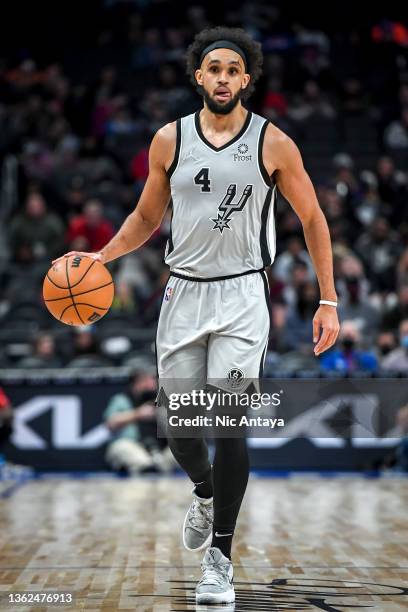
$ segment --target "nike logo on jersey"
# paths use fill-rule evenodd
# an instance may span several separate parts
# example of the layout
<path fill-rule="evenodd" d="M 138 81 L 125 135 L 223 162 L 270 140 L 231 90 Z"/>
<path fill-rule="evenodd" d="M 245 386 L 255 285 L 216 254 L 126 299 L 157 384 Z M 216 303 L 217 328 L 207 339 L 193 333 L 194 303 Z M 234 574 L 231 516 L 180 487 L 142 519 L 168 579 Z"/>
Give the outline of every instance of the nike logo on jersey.
<path fill-rule="evenodd" d="M 224 537 L 231 536 L 234 534 L 230 533 L 224 534 L 220 534 L 217 532 L 215 532 L 215 536 L 218 537 Z"/>
<path fill-rule="evenodd" d="M 214 222 L 213 230 L 218 229 L 222 235 L 224 229 L 232 229 L 228 224 L 232 221 L 231 216 L 233 212 L 238 212 L 242 211 L 252 193 L 253 185 L 248 184 L 244 189 L 238 201 L 234 202 L 237 191 L 237 184 L 230 184 L 222 201 L 218 208 L 218 213 L 217 218 L 211 218 L 210 220 Z"/>

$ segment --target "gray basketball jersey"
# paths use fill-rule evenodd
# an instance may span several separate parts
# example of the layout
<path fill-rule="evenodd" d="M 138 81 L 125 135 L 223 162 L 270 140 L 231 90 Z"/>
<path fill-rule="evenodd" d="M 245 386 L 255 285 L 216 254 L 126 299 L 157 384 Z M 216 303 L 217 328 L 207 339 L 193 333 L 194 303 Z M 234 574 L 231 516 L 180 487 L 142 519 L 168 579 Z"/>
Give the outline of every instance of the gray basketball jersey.
<path fill-rule="evenodd" d="M 262 159 L 262 146 L 268 121 L 250 111 L 241 130 L 232 140 L 218 148 L 207 141 L 200 127 L 199 112 L 177 120 L 177 140 L 175 156 L 169 172 L 173 209 L 170 237 L 166 248 L 165 261 L 173 272 L 188 276 L 202 278 L 214 278 L 228 276 L 262 268 L 271 264 L 275 255 L 274 201 L 276 189 L 268 175 Z"/>

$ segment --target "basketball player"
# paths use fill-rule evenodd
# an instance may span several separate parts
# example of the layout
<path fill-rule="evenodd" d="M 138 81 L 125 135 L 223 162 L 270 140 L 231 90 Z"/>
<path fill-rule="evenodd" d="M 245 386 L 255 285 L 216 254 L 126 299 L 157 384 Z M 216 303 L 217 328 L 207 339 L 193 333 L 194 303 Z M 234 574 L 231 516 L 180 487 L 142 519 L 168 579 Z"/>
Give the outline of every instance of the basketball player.
<path fill-rule="evenodd" d="M 319 282 L 321 299 L 313 320 L 314 354 L 319 355 L 335 343 L 339 330 L 333 274 L 331 243 L 327 224 L 297 147 L 291 139 L 270 122 L 246 109 L 241 102 L 248 98 L 261 71 L 262 57 L 260 46 L 244 30 L 220 27 L 201 31 L 187 51 L 187 69 L 203 98 L 203 107 L 194 114 L 182 118 L 161 128 L 152 139 L 149 159 L 150 171 L 145 187 L 137 206 L 111 241 L 98 253 L 79 253 L 107 263 L 134 250 L 145 243 L 160 224 L 171 197 L 173 209 L 171 232 L 165 256 L 170 272 L 158 324 L 157 343 L 159 377 L 164 379 L 206 376 L 210 379 L 224 379 L 239 373 L 246 378 L 257 378 L 262 368 L 269 332 L 268 294 L 265 267 L 271 265 L 275 254 L 274 201 L 277 187 L 290 203 L 302 223 L 305 239 Z M 235 599 L 231 558 L 231 545 L 238 514 L 247 484 L 249 469 L 248 454 L 245 438 L 215 439 L 216 450 L 213 465 L 209 461 L 204 439 L 169 439 L 173 454 L 194 484 L 193 500 L 184 520 L 182 541 L 188 550 L 199 550 L 208 546 L 202 565 L 202 578 L 196 588 L 197 603 L 230 603 Z"/>

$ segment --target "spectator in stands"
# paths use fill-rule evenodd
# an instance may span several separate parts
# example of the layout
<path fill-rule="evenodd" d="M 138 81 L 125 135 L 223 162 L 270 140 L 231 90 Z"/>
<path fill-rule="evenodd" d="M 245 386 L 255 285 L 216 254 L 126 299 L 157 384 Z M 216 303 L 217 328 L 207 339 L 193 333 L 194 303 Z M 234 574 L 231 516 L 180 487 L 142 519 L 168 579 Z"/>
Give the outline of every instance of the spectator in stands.
<path fill-rule="evenodd" d="M 34 259 L 33 250 L 31 245 L 23 242 L 16 246 L 15 258 L 14 261 L 10 261 L 0 275 L 0 283 L 4 291 L 4 297 L 8 307 L 25 302 L 31 301 L 39 303 L 39 288 L 43 280 L 44 275 L 49 267 L 49 260 L 39 262 Z"/>
<path fill-rule="evenodd" d="M 169 120 L 169 116 L 165 98 L 159 90 L 155 89 L 151 89 L 146 92 L 145 99 L 141 102 L 140 107 L 145 116 L 146 121 L 148 122 L 149 128 L 153 133 L 165 124 Z"/>
<path fill-rule="evenodd" d="M 9 243 L 14 261 L 17 259 L 17 253 L 21 245 L 23 244 L 31 248 L 33 258 L 36 260 L 50 259 L 58 255 L 62 252 L 63 246 L 62 242 L 64 230 L 62 222 L 58 216 L 53 213 L 47 211 L 47 207 L 44 198 L 41 193 L 33 192 L 28 195 L 23 212 L 16 215 L 11 221 L 9 231 Z"/>
<path fill-rule="evenodd" d="M 295 307 L 298 299 L 298 293 L 306 282 L 311 281 L 313 277 L 307 264 L 301 259 L 295 259 L 288 270 L 286 278 L 284 277 L 277 278 L 274 272 L 275 269 L 273 267 L 273 277 L 276 283 L 280 283 L 282 296 L 283 298 L 282 302 L 291 308 Z"/>
<path fill-rule="evenodd" d="M 133 54 L 133 67 L 137 69 L 151 69 L 157 66 L 161 62 L 163 55 L 162 42 L 159 30 L 156 28 L 150 28 L 144 32 L 144 39 L 142 43 L 137 45 Z"/>
<path fill-rule="evenodd" d="M 91 112 L 91 134 L 98 139 L 103 137 L 105 133 L 107 123 L 115 110 L 116 106 L 114 100 L 120 93 L 120 89 L 117 82 L 117 72 L 115 67 L 111 66 L 107 66 L 102 69 L 99 81 L 96 85 L 93 94 L 93 100 L 94 106 Z"/>
<path fill-rule="evenodd" d="M 164 440 L 157 439 L 156 408 L 154 402 L 156 394 L 156 383 L 154 377 L 148 373 L 141 370 L 134 372 L 129 387 L 125 392 L 114 395 L 111 399 L 104 413 L 105 422 L 111 433 L 111 440 L 106 451 L 106 460 L 114 470 L 124 470 L 131 475 L 135 475 L 145 471 L 153 470 L 163 472 L 171 471 L 175 465 L 173 458 Z"/>
<path fill-rule="evenodd" d="M 123 314 L 127 313 L 130 314 L 135 314 L 137 307 L 135 297 L 133 293 L 132 288 L 127 282 L 121 281 L 120 283 L 116 283 L 115 290 L 115 294 L 111 309 L 112 309 L 112 312 L 120 312 Z"/>
<path fill-rule="evenodd" d="M 95 86 L 94 93 L 94 97 L 95 101 L 110 99 L 114 98 L 119 94 L 121 89 L 118 83 L 118 77 L 116 68 L 112 65 L 107 65 L 102 68 L 99 79 Z"/>
<path fill-rule="evenodd" d="M 383 217 L 376 218 L 367 231 L 360 235 L 356 243 L 355 248 L 358 254 L 364 263 L 368 272 L 368 277 L 373 285 L 373 289 L 381 292 L 390 291 L 395 287 L 395 263 L 401 252 L 402 248 L 396 232 L 390 226 L 389 222 Z"/>
<path fill-rule="evenodd" d="M 69 225 L 67 235 L 67 241 L 71 247 L 73 245 L 78 245 L 77 239 L 82 238 L 82 246 L 87 246 L 83 250 L 94 252 L 102 249 L 113 236 L 114 230 L 112 225 L 103 215 L 103 207 L 101 202 L 97 200 L 90 200 L 85 204 L 83 214 L 73 218 Z"/>
<path fill-rule="evenodd" d="M 408 373 L 408 318 L 402 320 L 399 326 L 399 338 L 400 346 L 391 351 L 381 362 L 382 369 L 387 370 L 393 370 L 401 372 Z"/>
<path fill-rule="evenodd" d="M 347 209 L 346 204 L 346 199 L 349 192 L 348 187 L 344 183 L 334 188 L 319 189 L 321 206 L 325 213 L 330 230 L 332 240 L 334 244 L 339 243 L 347 244 L 351 248 L 355 240 L 360 234 L 360 230 L 359 225 Z"/>
<path fill-rule="evenodd" d="M 262 114 L 275 123 L 280 124 L 280 119 L 287 115 L 288 107 L 288 103 L 287 96 L 283 90 L 282 85 L 282 78 L 278 75 L 281 71 L 283 63 L 282 59 L 277 55 L 267 56 L 267 67 L 269 76 L 267 84 L 266 91 L 262 104 Z"/>
<path fill-rule="evenodd" d="M 376 341 L 376 347 L 377 357 L 381 367 L 383 359 L 393 351 L 396 347 L 396 340 L 395 335 L 393 332 L 385 330 L 378 333 Z"/>
<path fill-rule="evenodd" d="M 408 285 L 408 247 L 401 255 L 397 265 L 397 288 L 398 288 L 404 285 Z"/>
<path fill-rule="evenodd" d="M 165 288 L 168 281 L 169 273 L 165 268 L 161 273 L 155 286 L 153 291 L 143 305 L 143 313 L 142 315 L 144 324 L 149 325 L 155 324 L 158 319 Z"/>
<path fill-rule="evenodd" d="M 22 162 L 25 174 L 29 179 L 42 180 L 49 179 L 54 169 L 54 160 L 51 152 L 48 146 L 37 141 L 27 141 L 23 147 Z"/>
<path fill-rule="evenodd" d="M 297 81 L 296 85 L 296 89 L 303 85 L 309 78 L 320 82 L 325 79 L 325 75 L 329 67 L 329 61 L 328 52 L 330 44 L 324 50 L 319 41 L 316 45 L 315 34 L 306 30 L 302 24 L 295 23 L 293 28 L 295 32 L 296 39 L 298 46 L 297 56 L 298 56 L 295 76 Z M 286 44 L 290 47 L 293 43 L 287 39 Z M 327 35 L 322 32 L 322 38 L 328 39 Z M 306 36 L 302 35 L 305 31 Z M 276 50 L 279 50 L 279 45 Z"/>
<path fill-rule="evenodd" d="M 70 169 L 60 165 L 54 173 L 51 185 L 53 191 L 56 195 L 56 200 L 58 204 L 60 216 L 67 220 L 71 220 L 72 216 L 80 214 L 87 199 L 90 185 L 81 174 L 78 174 L 78 169 L 74 167 Z"/>
<path fill-rule="evenodd" d="M 385 312 L 382 318 L 381 323 L 381 328 L 387 330 L 393 331 L 395 332 L 398 328 L 400 324 L 403 319 L 408 318 L 408 283 L 400 286 L 398 290 L 397 297 L 398 297 L 397 304 L 389 310 Z"/>
<path fill-rule="evenodd" d="M 407 178 L 401 171 L 397 171 L 395 164 L 391 157 L 384 155 L 378 159 L 376 166 L 376 172 L 378 180 L 378 189 L 381 200 L 385 203 L 394 205 L 395 206 L 404 198 L 406 198 L 407 191 L 406 186 Z"/>
<path fill-rule="evenodd" d="M 374 353 L 370 351 L 364 351 L 360 349 L 361 341 L 361 334 L 356 324 L 352 321 L 343 321 L 341 327 L 339 337 L 339 341 L 341 348 L 335 348 L 323 354 L 320 360 L 321 368 L 325 371 L 329 371 L 352 372 L 356 370 L 364 370 L 374 372 L 377 368 L 377 359 Z"/>
<path fill-rule="evenodd" d="M 371 28 L 371 37 L 375 43 L 388 43 L 392 42 L 405 48 L 408 44 L 408 30 L 404 23 L 384 18 Z"/>
<path fill-rule="evenodd" d="M 338 153 L 333 158 L 333 165 L 335 173 L 333 179 L 333 185 L 334 183 L 336 193 L 349 203 L 356 194 L 359 188 L 359 184 L 355 174 L 355 165 L 351 156 L 345 153 Z"/>
<path fill-rule="evenodd" d="M 345 302 L 340 305 L 339 310 L 339 316 L 341 320 L 353 320 L 358 326 L 360 330 L 364 335 L 365 340 L 368 341 L 378 328 L 379 320 L 379 312 L 364 299 L 363 288 L 363 278 L 358 276 L 345 277 L 346 297 Z"/>
<path fill-rule="evenodd" d="M 328 119 L 334 118 L 336 114 L 334 107 L 331 104 L 317 82 L 313 80 L 308 80 L 305 84 L 302 96 L 295 97 L 294 104 L 288 109 L 288 114 L 294 121 L 304 121 L 312 116 Z"/>
<path fill-rule="evenodd" d="M 184 31 L 180 28 L 173 28 L 171 27 L 166 29 L 167 45 L 167 49 L 165 52 L 163 60 L 171 62 L 183 62 L 185 50 L 186 46 L 184 38 Z"/>
<path fill-rule="evenodd" d="M 114 100 L 114 108 L 110 117 L 106 124 L 106 133 L 108 136 L 123 135 L 130 135 L 135 134 L 137 130 L 137 126 L 128 105 L 128 101 L 124 95 L 119 98 Z"/>
<path fill-rule="evenodd" d="M 74 328 L 74 336 L 73 345 L 74 353 L 73 358 L 68 362 L 68 367 L 104 367 L 112 365 L 110 361 L 100 353 L 100 349 L 96 329 L 90 325 L 86 326 L 79 326 Z"/>
<path fill-rule="evenodd" d="M 296 350 L 306 353 L 311 353 L 313 348 L 312 341 L 312 320 L 319 298 L 319 293 L 317 283 L 309 281 L 299 287 L 297 294 L 297 299 L 294 307 L 290 307 L 287 316 L 283 338 L 283 345 L 286 350 Z"/>
<path fill-rule="evenodd" d="M 56 353 L 55 340 L 51 333 L 40 333 L 35 338 L 33 344 L 33 349 L 32 354 L 24 358 L 19 362 L 18 367 L 23 368 L 59 368 L 63 365 L 61 360 Z"/>
<path fill-rule="evenodd" d="M 381 200 L 378 189 L 378 180 L 375 174 L 371 171 L 365 170 L 360 175 L 360 194 L 356 195 L 355 202 L 357 203 L 357 207 L 355 210 L 355 214 L 362 227 L 366 227 L 371 225 L 376 217 L 381 213 L 389 218 L 391 210 L 389 208 L 386 214 L 385 211 L 386 205 Z"/>
<path fill-rule="evenodd" d="M 360 79 L 353 76 L 350 76 L 345 79 L 341 85 L 341 95 L 342 109 L 343 113 L 349 115 L 360 114 L 366 110 L 368 106 L 368 99 L 367 92 Z"/>
<path fill-rule="evenodd" d="M 285 283 L 278 279 L 274 275 L 274 267 L 268 269 L 268 279 L 269 293 L 271 305 L 271 322 L 269 344 L 271 350 L 278 350 L 281 336 L 285 327 L 287 308 L 288 304 L 292 305 L 296 302 L 297 290 L 292 291 L 288 295 L 285 290 L 293 288 L 288 282 L 285 288 Z M 293 282 L 297 288 L 302 284 L 308 280 L 308 272 L 306 264 L 302 262 L 293 265 L 292 276 Z"/>
<path fill-rule="evenodd" d="M 131 161 L 130 168 L 131 173 L 132 177 L 136 183 L 136 186 L 138 193 L 141 193 L 149 172 L 149 166 L 148 159 L 149 147 L 147 143 L 146 145 L 139 149 Z"/>
<path fill-rule="evenodd" d="M 372 341 L 379 325 L 379 313 L 367 300 L 369 285 L 364 275 L 364 270 L 360 260 L 353 255 L 348 255 L 342 259 L 340 271 L 337 287 L 340 295 L 339 314 L 339 320 L 353 320 L 358 327 L 366 342 Z"/>
<path fill-rule="evenodd" d="M 389 150 L 401 150 L 408 151 L 408 107 L 402 109 L 401 116 L 398 120 L 391 122 L 384 132 L 384 140 L 385 144 Z"/>
<path fill-rule="evenodd" d="M 314 277 L 313 267 L 311 261 L 302 239 L 297 236 L 290 237 L 287 242 L 286 249 L 276 257 L 273 268 L 275 277 L 283 282 L 287 282 L 294 264 L 302 260 L 306 266 L 305 272 L 306 270 L 309 281 Z"/>
<path fill-rule="evenodd" d="M 196 108 L 195 102 L 192 96 L 191 90 L 183 83 L 179 83 L 177 72 L 174 65 L 164 64 L 160 69 L 158 74 L 163 102 L 166 106 L 170 116 L 175 116 L 179 115 L 182 108 L 190 109 L 187 112 L 193 112 Z"/>

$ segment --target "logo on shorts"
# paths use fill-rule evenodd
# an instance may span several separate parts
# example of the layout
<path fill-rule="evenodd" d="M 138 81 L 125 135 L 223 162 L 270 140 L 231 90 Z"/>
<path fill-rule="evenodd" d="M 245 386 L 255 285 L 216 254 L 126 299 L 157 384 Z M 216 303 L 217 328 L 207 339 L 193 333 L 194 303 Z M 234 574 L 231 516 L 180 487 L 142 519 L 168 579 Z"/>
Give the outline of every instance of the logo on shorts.
<path fill-rule="evenodd" d="M 236 368 L 232 368 L 227 374 L 227 380 L 231 388 L 237 388 L 241 386 L 243 382 L 244 377 L 244 373 L 240 369 Z"/>
<path fill-rule="evenodd" d="M 172 296 L 174 289 L 171 287 L 167 287 L 165 294 L 165 298 L 164 296 L 165 301 L 169 301 Z"/>

